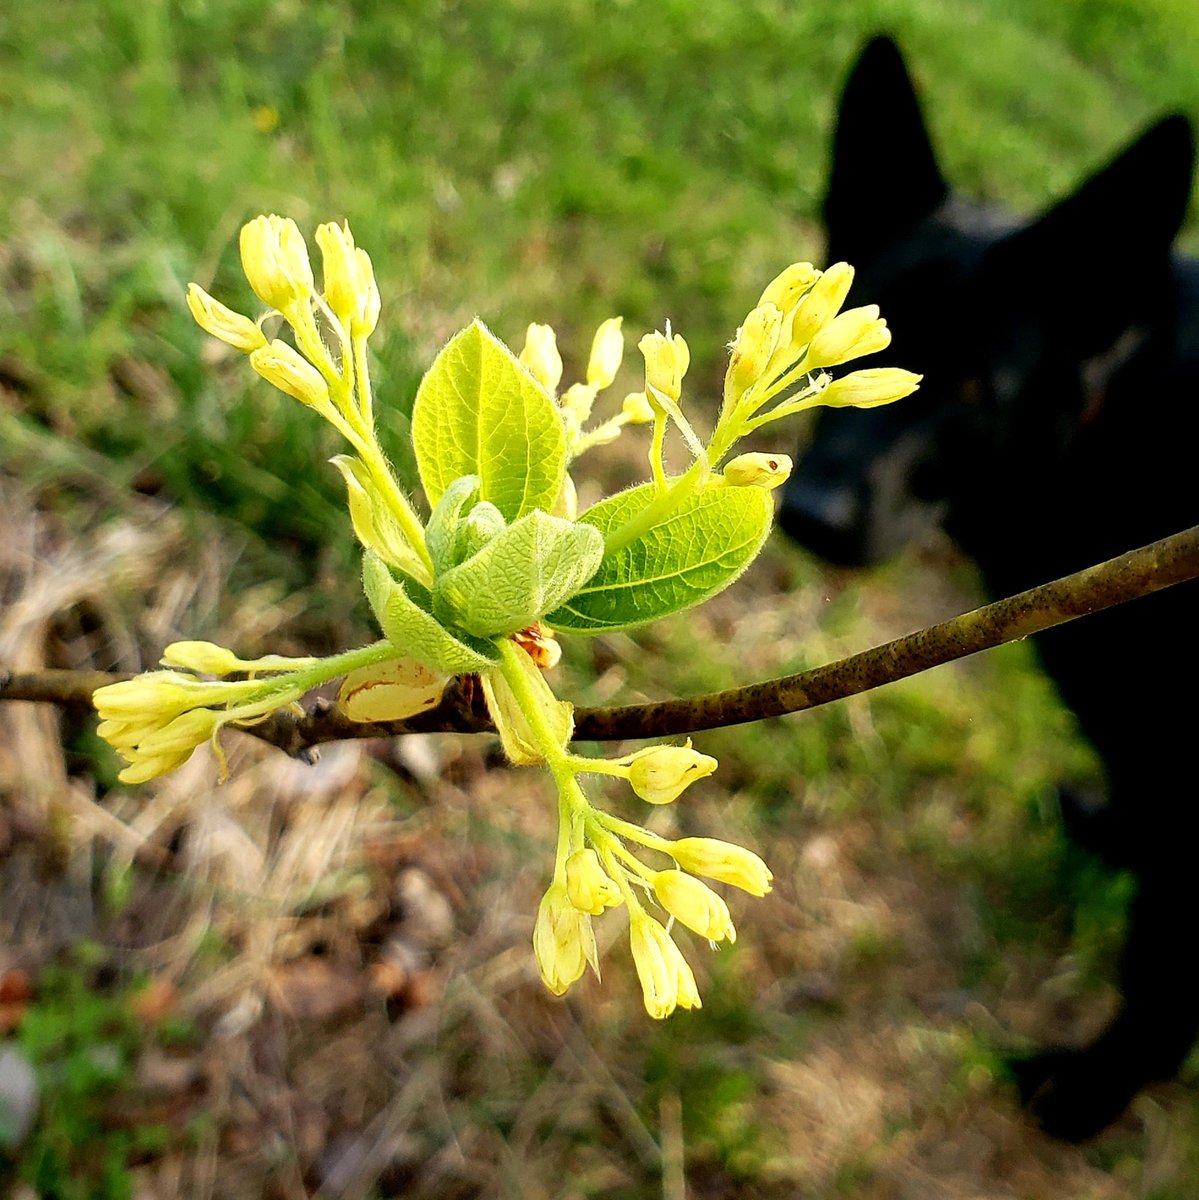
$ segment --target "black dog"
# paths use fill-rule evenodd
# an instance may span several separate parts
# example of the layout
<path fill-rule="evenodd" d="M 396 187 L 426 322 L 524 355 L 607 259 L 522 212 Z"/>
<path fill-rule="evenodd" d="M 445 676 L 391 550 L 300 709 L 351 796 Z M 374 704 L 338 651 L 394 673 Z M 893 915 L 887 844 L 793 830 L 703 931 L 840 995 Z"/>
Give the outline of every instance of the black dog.
<path fill-rule="evenodd" d="M 903 60 L 890 40 L 870 43 L 851 74 L 841 105 L 825 211 L 831 258 L 857 265 L 856 294 L 880 304 L 895 334 L 888 359 L 927 373 L 920 392 L 898 404 L 866 412 L 825 414 L 783 497 L 780 524 L 794 538 L 830 560 L 847 564 L 874 563 L 936 519 L 979 564 L 991 593 L 1009 595 L 1190 526 L 1199 518 L 1199 265 L 1170 254 L 1184 216 L 1194 168 L 1192 129 L 1181 115 L 1164 118 L 1070 196 L 1033 223 L 1018 225 L 951 195 L 938 167 Z M 1112 1024 L 1089 1047 L 1051 1050 L 1014 1065 L 1024 1096 L 1047 1131 L 1072 1139 L 1087 1137 L 1112 1121 L 1147 1082 L 1175 1075 L 1199 1031 L 1199 984 L 1187 968 L 1199 907 L 1199 796 L 1189 767 L 1197 708 L 1190 694 L 1199 666 L 1195 625 L 1199 588 L 1183 585 L 1044 634 L 1036 640 L 1043 662 L 1106 765 L 1111 802 L 1097 811 L 1062 804 L 1073 836 L 1136 876 L 1137 890 L 1119 976 L 1124 1003 Z"/>

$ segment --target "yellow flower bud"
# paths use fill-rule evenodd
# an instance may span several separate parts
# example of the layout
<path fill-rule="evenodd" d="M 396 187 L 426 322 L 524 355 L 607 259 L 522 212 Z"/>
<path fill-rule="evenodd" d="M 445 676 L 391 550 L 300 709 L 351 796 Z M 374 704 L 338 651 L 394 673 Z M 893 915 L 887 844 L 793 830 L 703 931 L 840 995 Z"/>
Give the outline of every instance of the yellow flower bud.
<path fill-rule="evenodd" d="M 188 285 L 187 302 L 189 309 L 197 323 L 208 333 L 245 354 L 267 344 L 267 340 L 258 325 L 248 317 L 232 310 L 218 301 L 193 282 Z"/>
<path fill-rule="evenodd" d="M 318 370 L 291 346 L 277 339 L 250 354 L 250 363 L 254 370 L 275 387 L 318 411 L 331 407 L 328 385 Z"/>
<path fill-rule="evenodd" d="M 376 328 L 380 314 L 381 302 L 371 259 L 366 251 L 359 248 L 355 250 L 360 278 L 362 278 L 364 291 L 360 298 L 359 306 L 352 319 L 351 331 L 354 336 L 368 337 Z"/>
<path fill-rule="evenodd" d="M 622 412 L 629 424 L 644 424 L 652 422 L 654 418 L 654 411 L 644 391 L 627 394 L 622 404 Z"/>
<path fill-rule="evenodd" d="M 582 975 L 588 964 L 599 974 L 597 951 L 590 917 L 570 903 L 565 884 L 555 881 L 544 895 L 539 906 L 533 937 L 534 953 L 543 982 L 556 995 L 562 995 Z"/>
<path fill-rule="evenodd" d="M 655 746 L 636 752 L 628 758 L 629 781 L 633 789 L 641 799 L 654 804 L 667 804 L 673 802 L 692 783 L 713 773 L 718 765 L 717 759 L 692 749 L 689 738 L 685 746 Z"/>
<path fill-rule="evenodd" d="M 847 295 L 853 280 L 854 270 L 849 264 L 842 262 L 830 266 L 813 285 L 796 308 L 790 336 L 791 346 L 797 349 L 809 343 L 832 319 L 839 311 Z"/>
<path fill-rule="evenodd" d="M 258 216 L 242 227 L 240 238 L 240 247 L 243 269 L 255 293 L 270 307 L 284 312 L 297 301 L 310 295 L 313 289 L 313 276 L 304 239 L 293 219 L 272 216 Z"/>
<path fill-rule="evenodd" d="M 598 390 L 609 387 L 614 379 L 623 357 L 624 339 L 621 329 L 623 318 L 618 316 L 607 319 L 599 327 L 593 340 L 586 375 L 586 383 Z"/>
<path fill-rule="evenodd" d="M 327 223 L 317 226 L 315 239 L 322 252 L 324 295 L 330 307 L 347 328 L 359 308 L 365 289 L 352 235 L 347 222 L 342 225 Z"/>
<path fill-rule="evenodd" d="M 653 405 L 653 388 L 662 393 L 677 403 L 681 395 L 682 379 L 689 365 L 690 358 L 688 346 L 682 336 L 677 334 L 670 335 L 668 323 L 666 335 L 656 332 L 645 335 L 638 344 L 645 359 L 646 369 L 646 394 Z"/>
<path fill-rule="evenodd" d="M 772 875 L 763 860 L 749 850 L 734 844 L 711 838 L 691 837 L 672 842 L 668 852 L 683 870 L 735 886 L 755 896 L 763 896 L 769 892 Z"/>
<path fill-rule="evenodd" d="M 810 263 L 804 262 L 790 265 L 767 285 L 758 302 L 759 306 L 772 304 L 784 313 L 791 311 L 799 300 L 821 276 L 822 272 L 818 270 Z"/>
<path fill-rule="evenodd" d="M 427 578 L 427 572 L 418 555 L 404 534 L 369 471 L 359 458 L 347 455 L 337 455 L 330 460 L 340 471 L 346 483 L 348 507 L 354 532 L 363 546 L 375 551 L 384 561 L 399 568 L 419 581 Z"/>
<path fill-rule="evenodd" d="M 653 882 L 654 891 L 663 908 L 673 917 L 702 937 L 715 941 L 727 940 L 731 942 L 736 941 L 736 934 L 727 905 L 724 900 L 700 880 L 680 870 L 669 869 L 657 873 Z"/>
<path fill-rule="evenodd" d="M 231 651 L 216 644 L 204 641 L 180 641 L 169 644 L 165 649 L 161 661 L 162 665 L 169 667 L 179 667 L 189 670 L 219 676 L 223 676 L 244 669 L 242 661 Z"/>
<path fill-rule="evenodd" d="M 900 399 L 916 391 L 923 376 L 898 368 L 873 368 L 860 370 L 834 380 L 820 395 L 820 403 L 832 407 L 872 408 Z"/>
<path fill-rule="evenodd" d="M 170 772 L 183 764 L 197 747 L 212 737 L 222 721 L 222 715 L 210 709 L 198 708 L 184 712 L 160 728 L 149 730 L 133 744 L 126 743 L 117 747 L 130 764 L 117 775 L 122 782 L 137 784 Z"/>
<path fill-rule="evenodd" d="M 532 323 L 528 326 L 525 344 L 518 359 L 552 396 L 555 394 L 563 373 L 563 363 L 557 347 L 555 333 L 549 325 Z"/>
<path fill-rule="evenodd" d="M 228 649 L 206 641 L 179 641 L 167 645 L 160 661 L 163 666 L 181 668 L 191 671 L 223 677 L 234 672 L 285 672 L 305 669 L 316 664 L 320 660 L 312 657 L 293 657 L 269 655 L 250 660 L 243 660 Z"/>
<path fill-rule="evenodd" d="M 582 912 L 592 915 L 599 915 L 607 908 L 619 905 L 623 900 L 618 886 L 604 871 L 595 850 L 588 847 L 577 851 L 566 860 L 565 873 L 567 895 L 572 905 Z"/>
<path fill-rule="evenodd" d="M 723 474 L 725 483 L 734 486 L 753 486 L 771 490 L 778 487 L 788 479 L 792 469 L 792 461 L 789 456 L 781 454 L 745 453 L 730 460 L 725 467 Z"/>
<path fill-rule="evenodd" d="M 735 395 L 740 395 L 761 377 L 778 346 L 784 315 L 774 303 L 766 302 L 753 309 L 746 317 L 731 346 L 731 356 L 727 374 L 728 384 Z"/>
<path fill-rule="evenodd" d="M 171 671 L 157 671 L 139 674 L 131 679 L 104 686 L 93 693 L 93 704 L 102 721 L 146 721 L 152 715 L 157 725 L 193 706 L 221 702 L 233 693 L 216 685 L 197 680 L 190 676 Z"/>
<path fill-rule="evenodd" d="M 692 970 L 663 926 L 653 918 L 643 913 L 631 914 L 630 931 L 630 944 L 634 962 L 642 988 L 645 1008 L 653 1019 L 664 1019 L 678 1007 L 691 1009 L 702 1007 Z"/>
<path fill-rule="evenodd" d="M 842 312 L 812 338 L 805 361 L 805 369 L 810 371 L 818 368 L 832 366 L 882 350 L 890 344 L 891 335 L 885 321 L 879 317 L 879 306 L 869 305 Z"/>

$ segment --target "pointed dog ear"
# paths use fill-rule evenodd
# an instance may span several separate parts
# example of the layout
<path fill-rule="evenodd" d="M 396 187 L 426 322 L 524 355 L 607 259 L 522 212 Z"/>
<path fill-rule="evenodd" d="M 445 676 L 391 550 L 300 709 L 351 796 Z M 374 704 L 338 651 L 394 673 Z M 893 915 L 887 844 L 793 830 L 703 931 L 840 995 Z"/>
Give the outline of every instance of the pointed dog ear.
<path fill-rule="evenodd" d="M 834 140 L 830 178 L 823 211 L 829 238 L 829 261 L 863 259 L 934 211 L 949 193 L 938 166 L 916 95 L 900 51 L 891 39 L 878 36 L 865 47 L 851 72 L 842 96 Z"/>
<path fill-rule="evenodd" d="M 981 270 L 984 291 L 1019 292 L 1030 306 L 1042 307 L 1076 348 L 1107 340 L 1151 310 L 1162 288 L 1171 248 L 1185 218 L 1195 166 L 1195 139 L 1189 120 L 1176 113 L 1154 124 L 1071 194 L 1028 225 L 995 245 L 986 255 Z"/>

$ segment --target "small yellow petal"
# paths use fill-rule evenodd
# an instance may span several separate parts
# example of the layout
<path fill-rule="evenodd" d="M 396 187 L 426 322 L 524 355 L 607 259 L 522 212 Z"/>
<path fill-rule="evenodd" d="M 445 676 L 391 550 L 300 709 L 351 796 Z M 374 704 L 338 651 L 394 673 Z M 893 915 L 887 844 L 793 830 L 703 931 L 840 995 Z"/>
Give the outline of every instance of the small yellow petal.
<path fill-rule="evenodd" d="M 565 875 L 567 894 L 572 905 L 582 912 L 592 915 L 600 915 L 606 908 L 618 905 L 623 901 L 618 885 L 604 872 L 595 849 L 587 847 L 574 853 L 566 860 Z"/>
<path fill-rule="evenodd" d="M 668 852 L 683 870 L 735 886 L 755 896 L 763 896 L 771 890 L 772 874 L 760 857 L 743 847 L 713 838 L 691 837 L 678 840 L 670 844 Z"/>
<path fill-rule="evenodd" d="M 784 313 L 790 312 L 802 297 L 821 276 L 822 272 L 816 269 L 810 262 L 793 263 L 786 268 L 767 285 L 758 302 L 759 306 L 772 304 Z"/>
<path fill-rule="evenodd" d="M 702 881 L 680 870 L 669 869 L 658 873 L 653 880 L 654 891 L 663 908 L 672 916 L 700 936 L 715 941 L 735 941 L 736 935 L 726 902 Z"/>
<path fill-rule="evenodd" d="M 563 363 L 557 346 L 555 333 L 549 325 L 533 323 L 528 326 L 525 343 L 519 357 L 520 361 L 551 395 L 555 395 L 563 373 Z"/>
<path fill-rule="evenodd" d="M 914 392 L 919 386 L 923 376 L 898 368 L 873 368 L 860 370 L 834 380 L 820 395 L 820 404 L 831 407 L 870 408 L 893 402 Z"/>
<path fill-rule="evenodd" d="M 332 410 L 328 385 L 318 370 L 293 347 L 277 339 L 250 354 L 250 363 L 254 370 L 275 387 L 318 411 Z"/>
<path fill-rule="evenodd" d="M 740 455 L 729 461 L 724 468 L 723 477 L 726 484 L 733 486 L 752 486 L 772 490 L 786 481 L 790 474 L 793 466 L 791 458 L 783 454 L 769 454 L 752 452 Z"/>
<path fill-rule="evenodd" d="M 197 323 L 208 333 L 244 353 L 248 353 L 267 344 L 267 340 L 258 325 L 248 317 L 232 310 L 218 301 L 193 282 L 189 283 L 186 297 L 189 309 Z"/>
<path fill-rule="evenodd" d="M 618 316 L 605 320 L 599 327 L 593 340 L 586 375 L 586 383 L 600 391 L 612 384 L 623 357 L 624 337 L 621 329 L 623 318 Z"/>

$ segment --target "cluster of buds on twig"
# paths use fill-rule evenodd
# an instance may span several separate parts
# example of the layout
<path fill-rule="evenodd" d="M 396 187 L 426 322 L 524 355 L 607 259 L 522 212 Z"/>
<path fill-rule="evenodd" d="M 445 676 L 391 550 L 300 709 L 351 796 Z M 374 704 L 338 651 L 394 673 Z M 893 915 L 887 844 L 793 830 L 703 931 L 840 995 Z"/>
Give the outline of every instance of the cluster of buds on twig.
<path fill-rule="evenodd" d="M 544 674 L 558 661 L 557 633 L 593 634 L 629 628 L 699 603 L 733 582 L 758 552 L 774 518 L 770 491 L 786 479 L 792 464 L 786 455 L 754 452 L 725 459 L 740 437 L 787 414 L 820 405 L 871 407 L 910 393 L 920 377 L 891 368 L 864 370 L 833 380 L 826 369 L 885 348 L 890 336 L 874 305 L 842 312 L 853 270 L 841 262 L 824 272 L 796 263 L 771 282 L 733 340 L 717 427 L 705 442 L 684 413 L 683 384 L 691 360 L 687 342 L 670 328 L 641 337 L 645 386 L 627 395 L 616 413 L 590 425 L 595 400 L 616 381 L 625 348 L 620 316 L 604 320 L 594 336 L 584 378 L 560 391 L 564 367 L 550 326 L 531 324 L 519 358 L 477 322 L 450 340 L 422 381 L 412 410 L 413 449 L 430 513 L 424 521 L 400 486 L 377 441 L 366 343 L 379 319 L 380 299 L 371 261 L 344 224 L 317 228 L 323 279 L 318 290 L 305 239 L 291 219 L 260 215 L 242 229 L 240 247 L 244 273 L 267 310 L 255 319 L 229 308 L 192 283 L 187 304 L 201 327 L 247 356 L 257 374 L 317 412 L 344 435 L 352 452 L 332 459 L 344 478 L 352 525 L 364 549 L 363 586 L 385 638 L 373 645 L 326 658 L 244 660 L 209 642 L 180 642 L 168 647 L 161 670 L 95 692 L 101 733 L 127 761 L 121 779 L 134 784 L 175 769 L 205 740 L 216 746 L 223 726 L 250 724 L 299 701 L 314 686 L 341 678 L 340 703 L 351 720 L 402 718 L 435 704 L 450 676 L 476 673 L 508 760 L 547 768 L 557 787 L 559 828 L 553 876 L 538 910 L 533 942 L 541 978 L 560 995 L 598 962 L 592 918 L 623 907 L 646 1009 L 655 1019 L 701 1003 L 694 973 L 672 937 L 675 922 L 715 945 L 737 936 L 728 905 L 705 879 L 761 896 L 770 890 L 771 873 L 755 852 L 709 838 L 665 839 L 592 803 L 579 782 L 585 774 L 620 778 L 647 804 L 669 804 L 716 769 L 716 760 L 686 745 L 650 747 L 611 761 L 572 754 L 573 708 L 555 696 Z M 601 501 L 580 515 L 569 468 L 581 454 L 640 424 L 650 424 L 650 482 Z M 673 426 L 693 459 L 681 476 L 666 475 L 663 444 Z M 277 316 L 291 329 L 292 341 L 268 340 L 262 325 Z"/>

